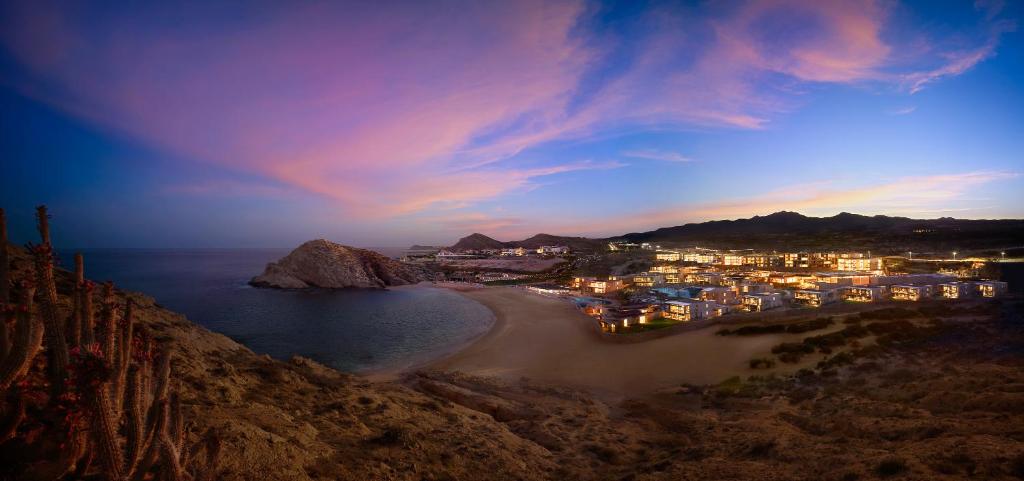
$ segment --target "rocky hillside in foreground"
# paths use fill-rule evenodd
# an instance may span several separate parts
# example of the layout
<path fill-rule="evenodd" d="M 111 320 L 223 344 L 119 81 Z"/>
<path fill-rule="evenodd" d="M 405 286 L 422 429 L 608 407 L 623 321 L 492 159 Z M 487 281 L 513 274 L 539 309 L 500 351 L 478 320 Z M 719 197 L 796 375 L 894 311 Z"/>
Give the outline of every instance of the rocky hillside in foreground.
<path fill-rule="evenodd" d="M 291 289 L 312 288 L 379 288 L 411 284 L 432 279 L 430 273 L 422 268 L 391 259 L 373 251 L 346 246 L 321 239 L 306 242 L 278 261 L 269 263 L 263 273 L 253 278 L 250 282 L 253 286 Z"/>

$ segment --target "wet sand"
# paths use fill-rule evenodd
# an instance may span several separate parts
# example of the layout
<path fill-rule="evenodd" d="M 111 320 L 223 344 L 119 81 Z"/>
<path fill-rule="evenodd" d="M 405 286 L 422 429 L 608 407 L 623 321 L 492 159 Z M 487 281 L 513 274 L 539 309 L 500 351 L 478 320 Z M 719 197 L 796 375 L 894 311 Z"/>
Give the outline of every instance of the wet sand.
<path fill-rule="evenodd" d="M 491 331 L 457 353 L 427 364 L 427 368 L 462 371 L 470 374 L 516 379 L 521 377 L 584 389 L 599 395 L 615 397 L 640 395 L 683 383 L 702 384 L 716 383 L 735 375 L 764 374 L 771 371 L 748 369 L 750 358 L 768 355 L 772 346 L 781 342 L 799 340 L 804 335 L 790 334 L 739 337 L 714 335 L 719 328 L 715 326 L 639 343 L 620 344 L 601 339 L 592 326 L 595 321 L 577 310 L 566 300 L 545 297 L 510 287 L 468 290 L 462 294 L 483 304 L 494 312 L 496 321 Z M 803 364 L 778 366 L 776 370 L 794 371 Z"/>

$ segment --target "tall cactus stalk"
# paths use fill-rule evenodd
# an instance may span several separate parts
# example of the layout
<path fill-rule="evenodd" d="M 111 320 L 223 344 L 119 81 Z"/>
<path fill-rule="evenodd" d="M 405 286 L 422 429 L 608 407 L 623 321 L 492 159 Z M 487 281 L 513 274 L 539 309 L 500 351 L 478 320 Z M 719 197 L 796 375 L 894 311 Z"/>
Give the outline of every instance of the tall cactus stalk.
<path fill-rule="evenodd" d="M 6 215 L 4 209 L 0 208 L 0 304 L 7 304 L 10 300 L 10 274 L 9 270 L 8 237 L 6 221 Z"/>
<path fill-rule="evenodd" d="M 84 281 L 81 287 L 80 305 L 81 313 L 81 333 L 80 340 L 82 346 L 91 346 L 95 341 L 95 315 L 93 301 L 94 284 L 89 281 Z"/>
<path fill-rule="evenodd" d="M 17 311 L 13 340 L 9 353 L 0 363 L 0 393 L 4 393 L 17 380 L 25 375 L 31 365 L 32 360 L 41 348 L 44 330 L 44 326 L 32 315 L 34 288 L 29 285 L 25 285 L 22 290 L 23 300 Z"/>
<path fill-rule="evenodd" d="M 49 218 L 45 205 L 37 207 L 38 229 L 43 243 L 35 247 L 36 280 L 42 299 L 40 310 L 44 320 L 47 341 L 48 373 L 52 391 L 56 398 L 63 391 L 65 382 L 67 378 L 68 350 L 64 329 L 64 323 L 58 319 L 57 307 L 58 303 L 53 266 L 54 259 L 52 245 L 50 241 Z"/>
<path fill-rule="evenodd" d="M 10 280 L 8 250 L 7 246 L 8 242 L 6 223 L 6 215 L 4 210 L 0 207 L 0 310 L 6 309 L 10 299 Z M 0 361 L 6 357 L 10 347 L 9 330 L 8 325 L 5 321 L 0 327 Z"/>
<path fill-rule="evenodd" d="M 72 309 L 67 327 L 68 340 L 70 346 L 77 347 L 81 345 L 82 317 L 82 301 L 84 282 L 84 259 L 82 253 L 76 253 L 74 257 L 75 270 L 74 273 L 74 285 L 72 293 Z"/>

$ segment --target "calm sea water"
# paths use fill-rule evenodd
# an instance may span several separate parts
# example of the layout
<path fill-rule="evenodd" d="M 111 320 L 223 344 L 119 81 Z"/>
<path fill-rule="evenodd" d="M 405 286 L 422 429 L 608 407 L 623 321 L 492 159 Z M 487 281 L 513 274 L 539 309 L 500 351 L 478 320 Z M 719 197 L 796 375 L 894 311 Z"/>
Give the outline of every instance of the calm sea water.
<path fill-rule="evenodd" d="M 342 370 L 357 371 L 399 368 L 450 352 L 467 341 L 487 331 L 493 322 L 493 314 L 483 305 L 450 291 L 431 287 L 385 290 L 287 291 L 254 288 L 247 285 L 248 279 L 262 272 L 266 264 L 287 254 L 288 249 L 200 249 L 178 250 L 102 249 L 84 251 L 87 277 L 97 281 L 113 280 L 120 288 L 146 293 L 166 308 L 182 313 L 199 324 L 230 337 L 259 353 L 282 359 L 295 355 L 302 355 Z M 60 257 L 66 268 L 73 258 L 71 252 L 61 252 Z"/>

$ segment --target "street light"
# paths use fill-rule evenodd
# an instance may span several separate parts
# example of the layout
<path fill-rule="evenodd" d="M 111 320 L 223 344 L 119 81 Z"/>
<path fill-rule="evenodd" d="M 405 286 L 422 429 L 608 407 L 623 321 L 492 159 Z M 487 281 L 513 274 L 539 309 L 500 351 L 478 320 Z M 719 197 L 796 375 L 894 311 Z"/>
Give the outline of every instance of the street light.
<path fill-rule="evenodd" d="M 957 252 L 958 251 L 953 251 L 952 254 L 953 255 L 953 259 L 954 261 L 956 260 Z"/>
<path fill-rule="evenodd" d="M 1000 252 L 1002 262 L 1003 261 L 1005 260 L 1005 254 L 1007 254 L 1003 251 L 1004 252 Z"/>
<path fill-rule="evenodd" d="M 912 251 L 908 251 L 909 259 L 910 260 L 914 259 L 912 257 Z"/>

